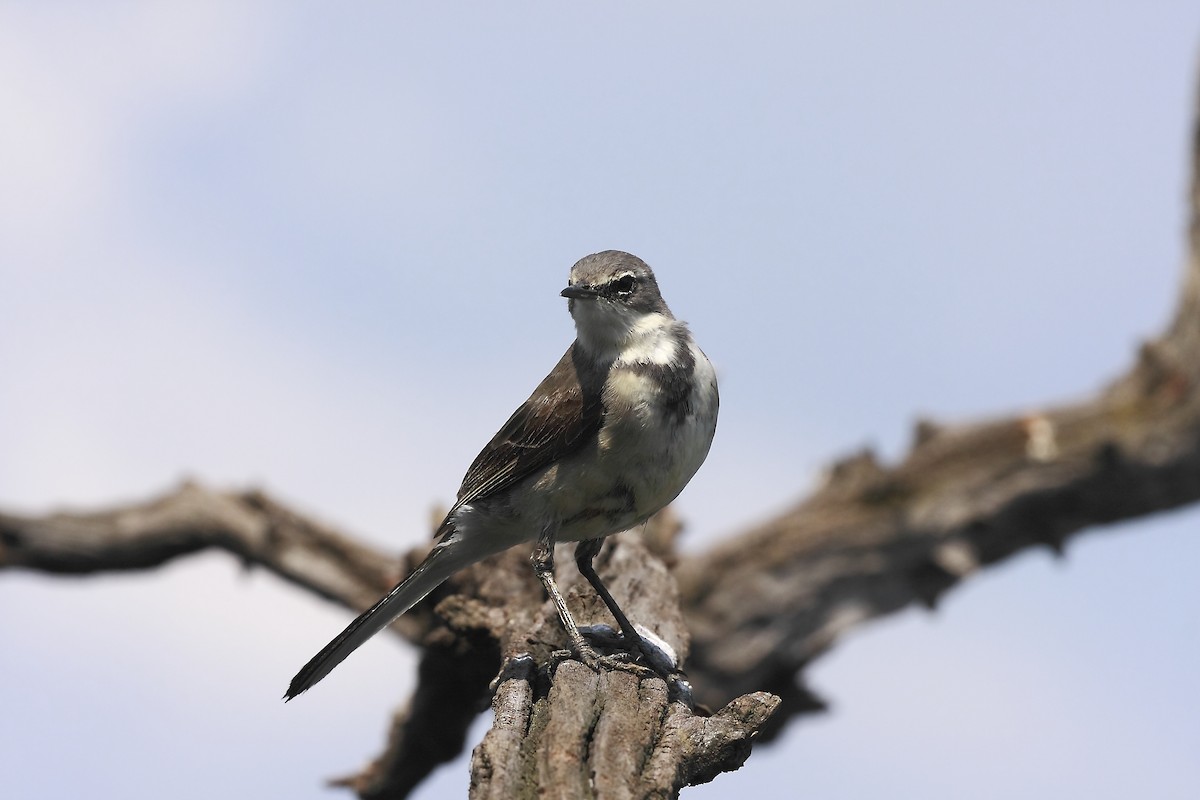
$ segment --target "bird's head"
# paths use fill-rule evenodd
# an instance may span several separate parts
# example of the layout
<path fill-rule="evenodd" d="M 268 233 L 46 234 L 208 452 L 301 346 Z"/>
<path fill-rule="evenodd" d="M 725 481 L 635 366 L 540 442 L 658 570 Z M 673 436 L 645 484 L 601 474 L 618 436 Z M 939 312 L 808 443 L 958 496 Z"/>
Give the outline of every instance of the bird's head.
<path fill-rule="evenodd" d="M 647 264 L 637 257 L 621 251 L 610 250 L 587 256 L 577 262 L 570 271 L 569 284 L 560 294 L 569 299 L 568 308 L 575 322 L 579 340 L 590 351 L 597 352 L 620 348 L 632 338 L 652 333 L 668 326 L 674 318 L 661 295 L 653 272 Z"/>

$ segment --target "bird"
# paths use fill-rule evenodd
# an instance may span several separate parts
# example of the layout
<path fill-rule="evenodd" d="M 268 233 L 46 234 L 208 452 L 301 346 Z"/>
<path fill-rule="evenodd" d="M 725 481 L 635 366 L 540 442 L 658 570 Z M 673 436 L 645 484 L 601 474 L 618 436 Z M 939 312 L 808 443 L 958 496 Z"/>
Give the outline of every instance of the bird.
<path fill-rule="evenodd" d="M 554 578 L 554 543 L 576 541 L 575 563 L 615 617 L 633 657 L 643 640 L 599 578 L 592 563 L 607 536 L 640 525 L 678 496 L 707 457 L 716 429 L 719 399 L 715 370 L 683 322 L 675 318 L 662 297 L 654 272 L 642 259 L 623 251 L 607 250 L 581 258 L 570 270 L 567 287 L 562 289 L 577 335 L 555 367 L 485 446 L 467 470 L 454 503 L 435 533 L 436 543 L 423 562 L 319 652 L 293 678 L 284 697 L 286 702 L 312 687 L 357 648 L 412 607 L 458 570 L 515 546 L 532 542 L 531 566 L 556 608 L 575 655 L 594 669 L 608 662 L 591 647 L 574 621 Z"/>

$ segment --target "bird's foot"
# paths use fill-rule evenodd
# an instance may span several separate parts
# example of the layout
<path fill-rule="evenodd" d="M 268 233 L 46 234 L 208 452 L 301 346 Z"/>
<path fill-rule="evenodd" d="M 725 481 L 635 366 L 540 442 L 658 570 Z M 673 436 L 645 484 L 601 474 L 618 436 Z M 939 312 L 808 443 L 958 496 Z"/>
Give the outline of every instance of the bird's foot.
<path fill-rule="evenodd" d="M 623 671 L 642 677 L 655 677 L 657 673 L 643 665 L 635 663 L 633 655 L 628 652 L 600 653 L 584 641 L 572 649 L 555 650 L 551 655 L 552 665 L 555 668 L 565 660 L 577 660 L 596 672 L 611 670 Z"/>
<path fill-rule="evenodd" d="M 654 671 L 664 676 L 678 672 L 680 667 L 678 655 L 668 643 L 653 632 L 641 625 L 633 625 L 637 641 L 629 642 L 623 633 L 607 624 L 600 623 L 580 628 L 580 633 L 594 643 L 606 649 L 619 649 L 628 654 L 639 656 Z"/>
<path fill-rule="evenodd" d="M 667 683 L 671 698 L 693 708 L 693 696 L 691 686 L 679 667 L 677 655 L 669 644 L 642 626 L 635 626 L 638 639 L 635 643 L 627 642 L 622 633 L 608 625 L 602 623 L 579 628 L 582 637 L 604 649 L 616 652 L 601 654 L 586 641 L 576 642 L 576 650 L 557 650 L 551 655 L 557 663 L 575 657 L 596 672 L 605 669 L 625 671 L 642 678 L 659 677 Z"/>

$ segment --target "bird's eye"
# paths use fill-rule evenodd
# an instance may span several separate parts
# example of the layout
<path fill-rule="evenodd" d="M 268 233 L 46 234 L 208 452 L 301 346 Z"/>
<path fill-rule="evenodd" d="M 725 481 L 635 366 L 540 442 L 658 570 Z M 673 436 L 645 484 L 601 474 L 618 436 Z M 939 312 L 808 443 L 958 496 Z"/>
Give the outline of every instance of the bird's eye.
<path fill-rule="evenodd" d="M 636 282 L 635 277 L 631 274 L 626 274 L 611 284 L 612 292 L 618 295 L 628 295 L 632 293 Z"/>

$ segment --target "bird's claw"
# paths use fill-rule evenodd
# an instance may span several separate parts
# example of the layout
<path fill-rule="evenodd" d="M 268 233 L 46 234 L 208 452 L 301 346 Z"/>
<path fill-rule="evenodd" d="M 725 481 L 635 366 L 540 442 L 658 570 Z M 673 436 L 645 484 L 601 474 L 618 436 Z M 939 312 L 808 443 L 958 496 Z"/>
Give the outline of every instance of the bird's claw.
<path fill-rule="evenodd" d="M 602 623 L 579 628 L 581 634 L 604 649 L 617 649 L 617 652 L 602 654 L 584 640 L 577 643 L 575 649 L 556 650 L 550 655 L 554 669 L 565 660 L 576 659 L 594 671 L 615 670 L 627 672 L 642 678 L 659 677 L 666 682 L 672 700 L 683 702 L 690 708 L 694 706 L 691 686 L 678 668 L 678 659 L 673 649 L 664 641 L 641 626 L 636 626 L 639 640 L 632 649 L 621 633 L 608 625 Z M 634 660 L 640 657 L 644 664 Z"/>
<path fill-rule="evenodd" d="M 634 625 L 637 641 L 629 643 L 623 633 L 606 624 L 600 623 L 580 628 L 580 634 L 606 649 L 619 649 L 628 654 L 640 656 L 650 668 L 664 677 L 679 671 L 679 659 L 673 648 L 664 640 L 642 625 Z"/>

